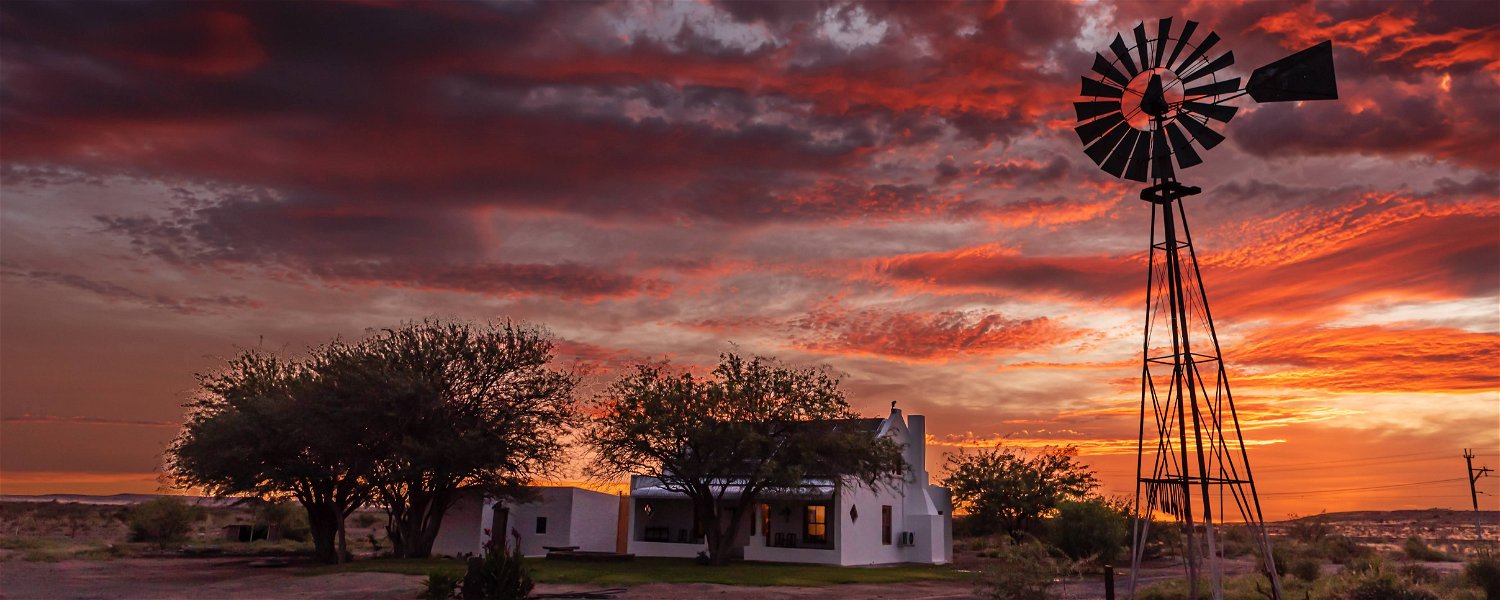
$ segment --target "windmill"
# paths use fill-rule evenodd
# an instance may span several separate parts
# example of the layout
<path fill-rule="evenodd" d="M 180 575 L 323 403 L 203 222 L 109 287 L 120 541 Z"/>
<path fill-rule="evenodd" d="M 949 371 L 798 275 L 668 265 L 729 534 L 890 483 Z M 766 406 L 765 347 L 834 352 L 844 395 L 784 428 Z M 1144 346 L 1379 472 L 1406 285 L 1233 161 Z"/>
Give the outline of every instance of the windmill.
<path fill-rule="evenodd" d="M 1326 41 L 1256 69 L 1243 85 L 1240 78 L 1220 78 L 1235 63 L 1232 51 L 1209 58 L 1222 39 L 1212 31 L 1194 41 L 1199 24 L 1189 20 L 1175 33 L 1169 17 L 1158 21 L 1155 37 L 1148 37 L 1145 22 L 1135 25 L 1131 41 L 1118 33 L 1109 47 L 1110 58 L 1097 52 L 1091 74 L 1082 77 L 1081 99 L 1074 104 L 1079 123 L 1075 128 L 1089 157 L 1109 175 L 1150 184 L 1139 196 L 1151 204 L 1152 222 L 1140 399 L 1140 426 L 1134 515 L 1130 593 L 1133 597 L 1153 515 L 1169 515 L 1181 523 L 1182 547 L 1190 597 L 1195 599 L 1205 578 L 1216 600 L 1221 599 L 1224 568 L 1220 536 L 1232 510 L 1256 540 L 1274 598 L 1281 599 L 1280 583 L 1205 291 L 1181 200 L 1202 191 L 1178 182 L 1174 171 L 1202 163 L 1199 149 L 1212 149 L 1225 139 L 1214 125 L 1228 123 L 1239 109 L 1228 102 L 1246 95 L 1261 103 L 1337 99 L 1331 42 Z"/>

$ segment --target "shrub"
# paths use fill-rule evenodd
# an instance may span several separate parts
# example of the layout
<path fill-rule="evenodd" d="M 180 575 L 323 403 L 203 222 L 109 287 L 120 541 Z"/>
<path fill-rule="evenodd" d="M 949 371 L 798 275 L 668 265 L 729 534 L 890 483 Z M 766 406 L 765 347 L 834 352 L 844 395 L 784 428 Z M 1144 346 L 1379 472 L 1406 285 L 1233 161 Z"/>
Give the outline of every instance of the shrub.
<path fill-rule="evenodd" d="M 1427 562 L 1446 562 L 1451 560 L 1447 554 L 1439 550 L 1431 548 L 1421 538 L 1412 535 L 1403 542 L 1403 550 L 1408 557 L 1412 559 Z"/>
<path fill-rule="evenodd" d="M 522 600 L 529 594 L 534 584 L 522 562 L 523 558 L 518 544 L 514 550 L 506 549 L 504 539 L 497 537 L 486 544 L 483 557 L 471 557 L 468 562 L 468 572 L 462 581 L 464 595 L 495 600 Z"/>
<path fill-rule="evenodd" d="M 1391 574 L 1382 574 L 1376 573 L 1359 581 L 1347 591 L 1347 600 L 1439 600 L 1435 594 L 1415 586 L 1403 579 Z"/>
<path fill-rule="evenodd" d="M 379 523 L 385 519 L 379 515 L 367 512 L 363 512 L 355 515 L 354 520 L 355 525 L 361 528 L 369 528 Z"/>
<path fill-rule="evenodd" d="M 1306 556 L 1300 556 L 1291 560 L 1289 565 L 1286 569 L 1290 574 L 1304 581 L 1311 582 L 1315 581 L 1321 576 L 1321 561 L 1315 558 Z"/>
<path fill-rule="evenodd" d="M 1065 568 L 1041 543 L 1035 541 L 1020 543 L 1013 542 L 1005 536 L 1001 536 L 1000 545 L 985 553 L 995 559 L 982 573 L 979 579 L 980 595 L 990 600 L 1048 600 L 1054 597 L 1050 590 L 1054 580 L 1064 572 Z"/>
<path fill-rule="evenodd" d="M 153 542 L 164 548 L 167 544 L 185 539 L 199 512 L 176 496 L 162 496 L 135 506 L 128 510 L 126 521 L 130 531 L 130 540 L 140 542 Z"/>
<path fill-rule="evenodd" d="M 306 510 L 290 503 L 265 503 L 258 508 L 256 518 L 256 524 L 264 526 L 276 526 L 283 538 L 295 541 L 307 541 L 310 537 L 310 527 L 308 523 Z"/>
<path fill-rule="evenodd" d="M 1374 549 L 1344 535 L 1328 535 L 1316 543 L 1317 553 L 1331 562 L 1338 564 L 1348 565 L 1362 561 L 1367 561 L 1378 554 Z"/>
<path fill-rule="evenodd" d="M 1473 584 L 1483 589 L 1488 600 L 1500 600 L 1500 554 L 1493 550 L 1481 550 L 1475 554 L 1474 558 L 1465 564 L 1464 571 L 1465 578 Z"/>
<path fill-rule="evenodd" d="M 1095 559 L 1101 564 L 1111 564 L 1128 537 L 1127 517 L 1101 501 L 1092 499 L 1084 501 L 1066 501 L 1059 504 L 1057 515 L 1050 520 L 1049 534 L 1050 542 L 1072 560 Z"/>
<path fill-rule="evenodd" d="M 457 593 L 459 583 L 464 579 L 456 573 L 441 571 L 432 571 L 427 577 L 424 588 L 419 597 L 424 600 L 446 600 L 453 597 Z"/>
<path fill-rule="evenodd" d="M 1370 554 L 1352 558 L 1348 560 L 1344 563 L 1345 568 L 1348 572 L 1358 574 L 1380 573 L 1384 567 L 1384 560 L 1379 554 L 1371 553 Z"/>
<path fill-rule="evenodd" d="M 1288 536 L 1297 541 L 1305 543 L 1316 543 L 1333 534 L 1333 528 L 1327 521 L 1325 516 L 1321 514 L 1314 517 L 1296 518 L 1288 524 L 1286 532 Z"/>

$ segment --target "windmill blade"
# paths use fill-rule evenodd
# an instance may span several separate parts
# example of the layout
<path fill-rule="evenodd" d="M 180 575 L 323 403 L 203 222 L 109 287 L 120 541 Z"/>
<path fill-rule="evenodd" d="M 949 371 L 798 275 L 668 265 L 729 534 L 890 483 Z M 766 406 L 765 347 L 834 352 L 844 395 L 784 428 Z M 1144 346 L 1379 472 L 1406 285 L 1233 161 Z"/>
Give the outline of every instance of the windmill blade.
<path fill-rule="evenodd" d="M 1162 67 L 1162 62 L 1166 45 L 1170 35 L 1171 30 L 1172 18 L 1168 17 L 1159 20 L 1155 45 L 1154 61 L 1152 63 L 1153 67 L 1158 68 Z"/>
<path fill-rule="evenodd" d="M 1124 92 L 1122 89 L 1097 80 L 1091 79 L 1087 77 L 1082 77 L 1081 96 L 1103 97 L 1114 98 L 1121 98 Z"/>
<path fill-rule="evenodd" d="M 1138 75 L 1139 71 L 1136 67 L 1131 58 L 1127 48 L 1121 35 L 1117 33 L 1116 37 L 1110 46 L 1111 50 L 1122 65 L 1132 78 Z"/>
<path fill-rule="evenodd" d="M 1116 177 L 1122 177 L 1127 162 L 1141 132 L 1133 127 L 1129 127 L 1125 134 L 1125 138 L 1114 148 L 1102 166 L 1104 171 Z"/>
<path fill-rule="evenodd" d="M 1227 94 L 1239 91 L 1240 78 L 1234 78 L 1185 89 L 1183 94 L 1187 97 L 1199 97 L 1213 95 Z"/>
<path fill-rule="evenodd" d="M 1181 104 L 1181 109 L 1191 112 L 1222 122 L 1227 122 L 1231 120 L 1237 111 L 1236 107 L 1218 104 L 1210 104 L 1190 101 L 1186 101 Z"/>
<path fill-rule="evenodd" d="M 1208 127 L 1205 123 L 1187 115 L 1181 115 L 1178 119 L 1198 143 L 1202 145 L 1204 149 L 1211 149 L 1220 143 L 1225 139 L 1222 135 Z"/>
<path fill-rule="evenodd" d="M 1201 163 L 1202 159 L 1193 147 L 1191 142 L 1174 122 L 1167 122 L 1164 127 L 1173 153 L 1177 158 L 1178 166 L 1185 169 Z"/>
<path fill-rule="evenodd" d="M 1134 128 L 1123 120 L 1084 151 L 1097 165 L 1102 165 L 1104 161 L 1119 142 L 1126 134 L 1128 130 L 1134 132 Z"/>
<path fill-rule="evenodd" d="M 1137 55 L 1142 70 L 1146 70 L 1151 61 L 1148 55 L 1149 51 L 1144 22 L 1137 24 L 1133 31 L 1136 44 Z"/>
<path fill-rule="evenodd" d="M 1333 100 L 1338 98 L 1331 41 L 1325 41 L 1318 44 L 1256 69 L 1252 74 L 1246 88 L 1252 98 L 1258 102 L 1272 102 L 1318 100 Z"/>
<path fill-rule="evenodd" d="M 1125 76 L 1100 54 L 1096 52 L 1096 58 L 1092 68 L 1093 71 L 1116 83 L 1123 88 L 1129 85 L 1130 79 Z"/>
<path fill-rule="evenodd" d="M 1127 164 L 1124 178 L 1142 182 L 1147 181 L 1147 170 L 1151 154 L 1151 137 L 1148 132 L 1137 136 L 1135 145 Z"/>
<path fill-rule="evenodd" d="M 1121 107 L 1120 102 L 1109 100 L 1104 101 L 1074 102 L 1077 117 L 1079 122 L 1085 121 L 1106 114 L 1119 111 Z"/>
<path fill-rule="evenodd" d="M 1075 128 L 1075 132 L 1077 133 L 1084 144 L 1089 144 L 1107 132 L 1119 123 L 1124 122 L 1124 118 L 1117 112 L 1093 121 L 1086 123 Z"/>
<path fill-rule="evenodd" d="M 1204 40 L 1202 44 L 1196 47 L 1184 60 L 1180 66 L 1183 70 L 1192 67 L 1195 61 L 1206 54 L 1220 39 L 1215 32 L 1210 32 Z"/>
<path fill-rule="evenodd" d="M 1152 151 L 1151 158 L 1153 179 L 1167 179 L 1173 176 L 1172 162 L 1171 157 L 1172 153 L 1168 145 L 1167 139 L 1162 127 L 1159 127 L 1152 132 Z"/>
<path fill-rule="evenodd" d="M 1233 64 L 1234 60 L 1233 53 L 1234 52 L 1230 51 L 1211 62 L 1207 65 L 1181 78 L 1181 81 L 1185 84 L 1213 73 Z"/>
<path fill-rule="evenodd" d="M 1194 21 L 1188 20 L 1181 35 L 1177 40 L 1169 59 L 1167 61 L 1165 68 L 1171 69 L 1181 51 L 1197 28 L 1198 24 Z"/>

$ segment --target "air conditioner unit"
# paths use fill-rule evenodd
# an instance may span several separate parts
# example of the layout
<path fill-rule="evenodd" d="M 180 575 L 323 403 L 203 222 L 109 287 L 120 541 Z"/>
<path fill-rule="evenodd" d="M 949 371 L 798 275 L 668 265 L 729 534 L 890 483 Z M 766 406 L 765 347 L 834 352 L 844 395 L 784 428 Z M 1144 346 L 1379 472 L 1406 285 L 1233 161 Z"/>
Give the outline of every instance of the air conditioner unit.
<path fill-rule="evenodd" d="M 898 546 L 915 546 L 915 536 L 914 532 L 904 531 L 899 533 Z"/>

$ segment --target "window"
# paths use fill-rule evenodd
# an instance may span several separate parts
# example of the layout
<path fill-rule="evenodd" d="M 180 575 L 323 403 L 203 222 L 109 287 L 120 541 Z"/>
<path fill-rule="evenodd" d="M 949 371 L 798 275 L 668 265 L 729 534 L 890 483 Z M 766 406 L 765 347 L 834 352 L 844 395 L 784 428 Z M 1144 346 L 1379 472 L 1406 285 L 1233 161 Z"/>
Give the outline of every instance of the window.
<path fill-rule="evenodd" d="M 882 505 L 882 545 L 890 545 L 892 542 L 892 506 L 888 505 Z"/>
<path fill-rule="evenodd" d="M 806 505 L 804 515 L 804 543 L 827 543 L 827 505 Z"/>
<path fill-rule="evenodd" d="M 535 533 L 540 534 L 545 534 L 547 531 L 547 517 L 537 517 L 536 522 Z"/>

